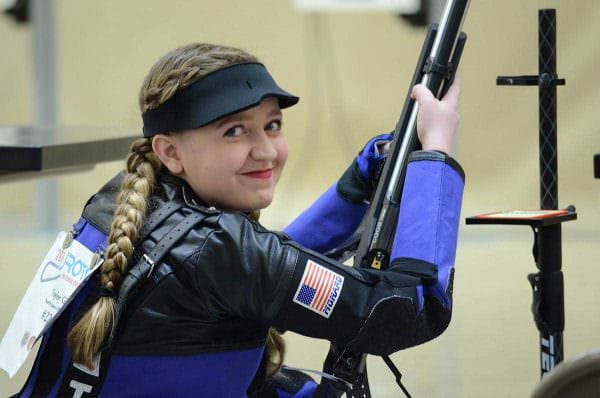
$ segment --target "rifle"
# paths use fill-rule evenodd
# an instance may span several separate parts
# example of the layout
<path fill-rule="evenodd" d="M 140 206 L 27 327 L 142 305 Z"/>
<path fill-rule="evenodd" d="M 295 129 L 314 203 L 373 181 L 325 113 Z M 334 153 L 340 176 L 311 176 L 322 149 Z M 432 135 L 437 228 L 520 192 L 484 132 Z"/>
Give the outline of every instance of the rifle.
<path fill-rule="evenodd" d="M 432 24 L 428 30 L 404 104 L 400 118 L 396 125 L 391 146 L 369 209 L 362 224 L 363 231 L 355 254 L 354 267 L 385 269 L 389 266 L 391 248 L 399 215 L 400 203 L 409 154 L 418 148 L 416 125 L 418 105 L 411 97 L 412 87 L 418 83 L 425 85 L 439 99 L 443 97 L 453 81 L 467 37 L 461 31 L 462 25 L 470 0 L 448 0 L 445 7 L 439 24 Z M 366 354 L 352 352 L 346 350 L 334 360 L 333 371 L 334 376 L 343 380 L 352 385 L 352 389 L 346 393 L 348 397 L 358 396 L 365 397 L 370 396 L 366 371 Z M 401 376 L 389 358 L 383 358 L 393 372 L 401 389 L 409 396 L 399 380 Z"/>

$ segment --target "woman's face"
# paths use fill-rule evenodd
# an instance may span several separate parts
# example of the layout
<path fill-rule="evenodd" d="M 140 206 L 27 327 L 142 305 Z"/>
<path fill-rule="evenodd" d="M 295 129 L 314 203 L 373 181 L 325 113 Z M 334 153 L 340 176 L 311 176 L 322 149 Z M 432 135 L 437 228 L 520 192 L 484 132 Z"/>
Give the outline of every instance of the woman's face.
<path fill-rule="evenodd" d="M 276 98 L 266 98 L 257 106 L 222 119 L 204 127 L 171 135 L 177 148 L 181 169 L 176 175 L 186 180 L 204 204 L 226 210 L 252 211 L 266 208 L 272 201 L 275 187 L 280 177 L 288 155 L 288 145 L 282 129 L 282 115 Z"/>

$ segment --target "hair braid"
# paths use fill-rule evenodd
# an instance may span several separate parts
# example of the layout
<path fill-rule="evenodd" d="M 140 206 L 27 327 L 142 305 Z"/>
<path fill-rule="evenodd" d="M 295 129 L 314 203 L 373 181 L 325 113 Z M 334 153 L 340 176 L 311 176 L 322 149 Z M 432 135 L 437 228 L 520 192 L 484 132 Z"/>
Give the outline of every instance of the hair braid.
<path fill-rule="evenodd" d="M 266 373 L 267 377 L 273 376 L 275 374 L 280 370 L 283 365 L 286 349 L 285 342 L 281 334 L 274 329 L 270 327 L 267 339 L 266 348 L 266 356 L 267 360 L 266 369 Z"/>
<path fill-rule="evenodd" d="M 236 48 L 200 43 L 195 43 L 178 48 L 168 53 L 156 62 L 143 82 L 139 97 L 139 106 L 142 112 L 155 108 L 170 99 L 177 91 L 186 87 L 210 73 L 228 66 L 241 63 L 260 62 L 254 56 Z"/>
<path fill-rule="evenodd" d="M 155 175 L 161 168 L 160 162 L 152 151 L 150 139 L 143 138 L 137 140 L 133 143 L 127 161 L 127 173 L 123 181 L 116 200 L 117 205 L 108 239 L 108 244 L 105 254 L 105 260 L 101 267 L 100 282 L 102 287 L 115 291 L 120 287 L 123 275 L 127 271 L 129 259 L 133 253 L 138 234 L 143 224 L 147 206 L 147 201 L 155 181 Z M 68 338 L 74 361 L 91 367 L 93 359 L 98 352 L 108 336 L 114 332 L 116 311 L 115 299 L 111 297 L 100 297 L 97 301 L 72 328 Z"/>

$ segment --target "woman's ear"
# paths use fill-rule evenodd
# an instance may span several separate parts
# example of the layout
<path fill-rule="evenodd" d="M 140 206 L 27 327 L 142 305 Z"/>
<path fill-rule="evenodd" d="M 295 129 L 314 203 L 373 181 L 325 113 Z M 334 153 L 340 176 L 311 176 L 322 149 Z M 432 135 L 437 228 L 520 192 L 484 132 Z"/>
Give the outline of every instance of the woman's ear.
<path fill-rule="evenodd" d="M 152 140 L 152 146 L 153 150 L 165 167 L 174 175 L 179 175 L 183 173 L 184 169 L 180 151 L 180 143 L 174 136 L 163 134 L 156 134 Z"/>

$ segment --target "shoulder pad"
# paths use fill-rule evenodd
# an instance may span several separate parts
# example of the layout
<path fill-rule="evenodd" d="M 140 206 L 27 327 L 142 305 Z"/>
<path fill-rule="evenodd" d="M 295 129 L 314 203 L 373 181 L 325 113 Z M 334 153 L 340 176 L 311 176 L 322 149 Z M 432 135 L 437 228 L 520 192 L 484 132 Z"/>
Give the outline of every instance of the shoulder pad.
<path fill-rule="evenodd" d="M 115 199 L 119 190 L 125 174 L 125 172 L 121 171 L 109 181 L 95 194 L 89 199 L 84 208 L 82 215 L 85 219 L 105 234 L 109 233 L 115 209 Z"/>

